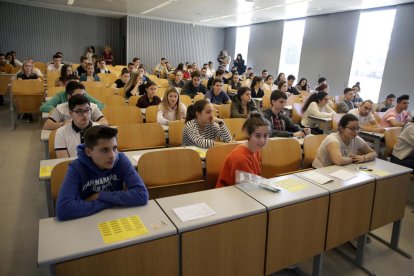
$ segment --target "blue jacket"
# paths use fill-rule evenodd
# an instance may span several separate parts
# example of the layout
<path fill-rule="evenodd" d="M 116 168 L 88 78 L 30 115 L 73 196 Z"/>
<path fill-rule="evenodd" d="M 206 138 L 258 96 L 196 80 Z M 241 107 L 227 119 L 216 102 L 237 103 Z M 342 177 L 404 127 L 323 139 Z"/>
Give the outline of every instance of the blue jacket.
<path fill-rule="evenodd" d="M 90 157 L 85 154 L 85 145 L 82 144 L 77 147 L 79 157 L 70 164 L 58 196 L 56 207 L 57 218 L 60 220 L 68 220 L 91 215 L 107 208 L 118 205 L 127 206 L 135 206 L 147 204 L 148 198 L 148 192 L 141 178 L 128 159 L 123 153 L 118 153 L 113 168 L 101 170 L 95 164 Z M 98 199 L 91 201 L 85 200 L 96 193 L 99 193 Z M 123 184 L 125 183 L 128 191 L 124 191 Z"/>

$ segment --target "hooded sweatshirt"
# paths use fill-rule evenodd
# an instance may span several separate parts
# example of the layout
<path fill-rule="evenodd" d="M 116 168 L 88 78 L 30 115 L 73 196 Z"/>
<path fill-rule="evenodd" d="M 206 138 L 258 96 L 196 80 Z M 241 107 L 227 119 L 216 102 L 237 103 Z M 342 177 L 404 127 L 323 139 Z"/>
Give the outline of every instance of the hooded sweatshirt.
<path fill-rule="evenodd" d="M 100 169 L 85 152 L 85 144 L 77 146 L 78 158 L 70 164 L 58 196 L 56 210 L 58 220 L 67 220 L 88 216 L 110 207 L 115 206 L 137 206 L 147 204 L 148 198 L 148 192 L 142 180 L 124 153 L 118 153 L 112 169 Z M 96 200 L 86 201 L 90 196 L 96 193 L 100 193 Z M 124 182 L 128 190 L 124 192 Z"/>

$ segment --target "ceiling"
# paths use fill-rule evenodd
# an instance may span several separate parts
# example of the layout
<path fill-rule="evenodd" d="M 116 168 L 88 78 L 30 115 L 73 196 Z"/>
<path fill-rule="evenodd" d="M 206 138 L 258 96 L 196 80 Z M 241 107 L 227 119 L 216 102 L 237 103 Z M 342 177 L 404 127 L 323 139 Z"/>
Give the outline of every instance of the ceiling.
<path fill-rule="evenodd" d="M 269 21 L 291 19 L 324 14 L 364 9 L 383 7 L 412 2 L 407 0 L 30 0 L 1 0 L 15 3 L 55 9 L 103 16 L 120 17 L 127 15 L 132 16 L 179 22 L 217 27 L 226 27 L 247 25 Z M 72 5 L 67 4 L 72 1 Z"/>

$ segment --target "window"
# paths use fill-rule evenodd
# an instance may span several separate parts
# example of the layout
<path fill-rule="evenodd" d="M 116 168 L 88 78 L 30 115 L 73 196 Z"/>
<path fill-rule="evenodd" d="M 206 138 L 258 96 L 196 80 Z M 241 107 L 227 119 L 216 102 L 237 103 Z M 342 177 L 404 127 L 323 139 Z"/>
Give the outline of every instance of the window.
<path fill-rule="evenodd" d="M 389 45 L 391 33 L 393 28 L 395 13 L 395 9 L 387 10 L 365 12 L 361 13 L 358 28 L 353 57 L 349 81 L 349 86 L 351 87 L 360 81 L 361 90 L 360 95 L 364 100 L 369 99 L 374 101 L 378 100 L 385 63 Z"/>
<path fill-rule="evenodd" d="M 281 53 L 278 73 L 283 72 L 287 76 L 291 74 L 297 78 L 298 76 L 300 58 L 304 32 L 305 24 L 305 20 L 285 21 L 283 35 Z"/>
<path fill-rule="evenodd" d="M 247 64 L 248 49 L 250 33 L 250 26 L 247 26 L 243 27 L 238 27 L 237 29 L 236 36 L 235 55 L 234 59 L 236 58 L 237 54 L 239 54 L 240 53 L 245 61 L 245 64 Z"/>

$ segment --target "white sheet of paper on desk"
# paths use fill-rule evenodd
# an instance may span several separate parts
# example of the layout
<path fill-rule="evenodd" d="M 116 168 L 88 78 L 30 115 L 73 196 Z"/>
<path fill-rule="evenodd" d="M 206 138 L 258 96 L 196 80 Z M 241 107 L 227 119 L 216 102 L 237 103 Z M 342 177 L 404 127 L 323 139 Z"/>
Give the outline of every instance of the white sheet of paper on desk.
<path fill-rule="evenodd" d="M 310 172 L 303 173 L 302 176 L 306 178 L 319 184 L 325 184 L 334 180 L 317 172 L 313 171 L 308 171 Z"/>
<path fill-rule="evenodd" d="M 141 156 L 142 155 L 133 155 L 132 158 L 137 162 L 138 162 Z"/>
<path fill-rule="evenodd" d="M 347 170 L 341 169 L 338 170 L 330 174 L 332 176 L 340 179 L 346 181 L 351 179 L 357 176 L 357 174 L 353 172 Z"/>
<path fill-rule="evenodd" d="M 176 208 L 172 209 L 176 214 L 182 222 L 185 222 L 202 218 L 214 215 L 216 214 L 206 203 L 202 202 L 203 203 L 199 203 L 181 207 Z"/>

